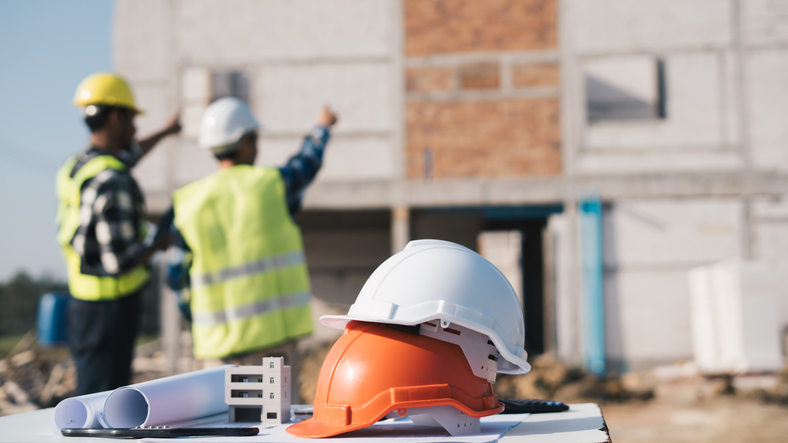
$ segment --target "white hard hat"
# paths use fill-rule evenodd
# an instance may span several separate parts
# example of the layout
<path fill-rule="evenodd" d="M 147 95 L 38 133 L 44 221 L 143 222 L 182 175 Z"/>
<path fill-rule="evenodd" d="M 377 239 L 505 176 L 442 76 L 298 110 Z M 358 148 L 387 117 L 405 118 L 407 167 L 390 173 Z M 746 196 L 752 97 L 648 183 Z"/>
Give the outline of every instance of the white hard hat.
<path fill-rule="evenodd" d="M 240 140 L 243 135 L 258 129 L 259 125 L 248 106 L 240 99 L 233 97 L 224 97 L 215 101 L 207 107 L 202 116 L 198 140 L 198 145 L 204 149 L 209 149 L 219 154 L 227 146 Z"/>
<path fill-rule="evenodd" d="M 409 243 L 404 249 L 381 264 L 369 277 L 347 315 L 321 317 L 320 322 L 327 326 L 342 329 L 350 320 L 405 325 L 414 325 L 439 320 L 443 329 L 455 324 L 486 335 L 492 341 L 503 360 L 498 361 L 498 373 L 521 374 L 530 371 L 524 346 L 524 326 L 523 311 L 517 295 L 506 277 L 491 263 L 472 250 L 450 242 L 437 240 L 417 240 Z"/>

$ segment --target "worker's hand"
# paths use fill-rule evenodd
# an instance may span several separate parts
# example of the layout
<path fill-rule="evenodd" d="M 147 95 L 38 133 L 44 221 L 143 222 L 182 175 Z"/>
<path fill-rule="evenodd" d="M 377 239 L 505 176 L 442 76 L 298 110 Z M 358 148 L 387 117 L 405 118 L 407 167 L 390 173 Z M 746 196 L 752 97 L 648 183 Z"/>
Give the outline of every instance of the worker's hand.
<path fill-rule="evenodd" d="M 170 120 L 164 128 L 157 132 L 145 138 L 138 141 L 138 144 L 140 148 L 141 157 L 143 157 L 149 153 L 161 140 L 170 135 L 178 134 L 182 128 L 180 122 L 179 113 L 176 113 Z"/>
<path fill-rule="evenodd" d="M 325 105 L 321 110 L 318 119 L 318 124 L 321 126 L 330 127 L 336 124 L 338 120 L 338 116 L 332 111 L 328 105 Z"/>
<path fill-rule="evenodd" d="M 160 251 L 164 251 L 168 248 L 169 244 L 169 239 L 167 235 L 162 235 L 164 236 L 159 237 L 155 242 L 144 250 L 142 258 L 142 264 L 149 264 L 150 260 L 155 252 Z"/>
<path fill-rule="evenodd" d="M 169 121 L 167 125 L 165 126 L 164 131 L 167 135 L 173 135 L 178 133 L 181 131 L 182 127 L 180 123 L 180 118 L 179 113 L 176 113 Z"/>

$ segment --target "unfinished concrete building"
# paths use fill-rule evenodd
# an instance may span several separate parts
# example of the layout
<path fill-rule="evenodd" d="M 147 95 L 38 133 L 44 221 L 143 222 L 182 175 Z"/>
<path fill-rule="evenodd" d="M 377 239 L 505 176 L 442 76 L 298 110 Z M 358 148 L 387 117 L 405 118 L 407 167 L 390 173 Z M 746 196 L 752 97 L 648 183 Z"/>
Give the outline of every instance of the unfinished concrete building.
<path fill-rule="evenodd" d="M 154 128 L 180 108 L 185 131 L 161 147 L 136 169 L 152 214 L 168 209 L 172 190 L 214 171 L 214 160 L 195 146 L 200 113 L 214 98 L 230 94 L 246 99 L 263 123 L 259 164 L 279 165 L 296 149 L 322 104 L 330 103 L 341 116 L 319 177 L 306 194 L 304 212 L 299 215 L 312 279 L 316 314 L 345 312 L 374 268 L 411 239 L 436 238 L 454 241 L 485 253 L 505 270 L 523 296 L 528 353 L 553 352 L 569 363 L 603 364 L 602 370 L 617 371 L 693 359 L 689 270 L 732 257 L 780 266 L 788 254 L 788 123 L 788 2 L 761 0 L 276 0 L 118 0 L 116 9 L 115 40 L 116 69 L 130 79 L 145 113 L 139 120 L 140 134 Z M 774 329 L 788 326 L 788 296 L 782 284 L 771 285 Z M 316 324 L 315 340 L 328 340 L 339 333 Z"/>

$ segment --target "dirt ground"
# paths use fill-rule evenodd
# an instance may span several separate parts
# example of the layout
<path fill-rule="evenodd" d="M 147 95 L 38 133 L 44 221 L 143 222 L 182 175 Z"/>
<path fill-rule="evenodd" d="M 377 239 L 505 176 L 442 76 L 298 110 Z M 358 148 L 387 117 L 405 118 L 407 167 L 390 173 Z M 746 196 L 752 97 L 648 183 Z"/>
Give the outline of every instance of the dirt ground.
<path fill-rule="evenodd" d="M 749 441 L 761 443 L 788 443 L 788 367 L 780 374 L 743 375 L 734 377 L 710 378 L 700 375 L 688 364 L 629 374 L 621 378 L 600 381 L 547 359 L 539 359 L 533 363 L 533 372 L 522 376 L 500 376 L 495 387 L 500 398 L 547 398 L 572 403 L 594 402 L 601 406 L 613 443 L 676 443 L 693 442 L 736 443 Z"/>
<path fill-rule="evenodd" d="M 602 410 L 610 432 L 612 443 L 666 443 L 703 442 L 726 443 L 756 442 L 761 443 L 788 443 L 788 407 L 774 404 L 767 404 L 757 399 L 739 396 L 721 396 L 700 401 L 685 403 L 669 399 L 657 399 L 647 402 L 623 404 L 602 404 Z"/>

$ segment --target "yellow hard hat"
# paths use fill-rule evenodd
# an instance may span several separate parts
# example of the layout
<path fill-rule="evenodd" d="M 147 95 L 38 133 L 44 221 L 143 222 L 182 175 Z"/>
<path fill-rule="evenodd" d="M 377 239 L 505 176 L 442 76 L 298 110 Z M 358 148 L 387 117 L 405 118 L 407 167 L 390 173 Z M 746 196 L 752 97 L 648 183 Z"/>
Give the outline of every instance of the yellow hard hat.
<path fill-rule="evenodd" d="M 87 77 L 79 84 L 74 97 L 74 105 L 84 107 L 91 105 L 106 105 L 123 107 L 128 108 L 138 113 L 142 113 L 142 111 L 136 107 L 135 101 L 129 85 L 124 79 L 117 75 L 108 73 L 97 73 Z"/>

